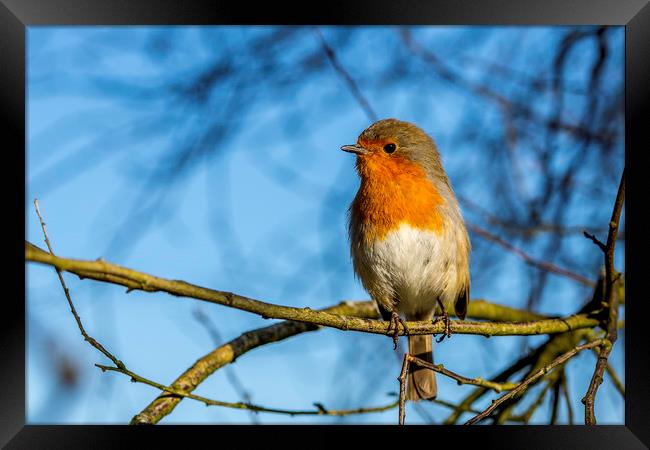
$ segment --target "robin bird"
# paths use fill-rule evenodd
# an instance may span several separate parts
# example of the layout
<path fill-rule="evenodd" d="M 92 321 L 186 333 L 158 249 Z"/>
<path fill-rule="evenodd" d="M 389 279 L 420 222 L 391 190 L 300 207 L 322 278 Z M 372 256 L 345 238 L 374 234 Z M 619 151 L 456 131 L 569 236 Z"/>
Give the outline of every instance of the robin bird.
<path fill-rule="evenodd" d="M 396 348 L 400 324 L 408 334 L 402 315 L 409 321 L 444 320 L 446 325 L 445 337 L 451 335 L 447 310 L 453 305 L 457 317 L 464 319 L 467 311 L 470 285 L 469 264 L 470 242 L 458 204 L 448 178 L 444 171 L 439 153 L 433 139 L 414 124 L 394 119 L 384 119 L 376 122 L 361 133 L 355 145 L 345 145 L 340 149 L 356 154 L 356 168 L 360 178 L 360 187 L 349 209 L 349 231 L 353 266 L 364 287 L 376 303 L 383 319 L 388 321 Z M 407 394 L 409 400 L 434 399 L 437 394 L 435 371 L 413 365 L 409 371 Z M 409 335 L 408 340 L 409 354 L 433 363 L 432 337 L 428 335 Z"/>

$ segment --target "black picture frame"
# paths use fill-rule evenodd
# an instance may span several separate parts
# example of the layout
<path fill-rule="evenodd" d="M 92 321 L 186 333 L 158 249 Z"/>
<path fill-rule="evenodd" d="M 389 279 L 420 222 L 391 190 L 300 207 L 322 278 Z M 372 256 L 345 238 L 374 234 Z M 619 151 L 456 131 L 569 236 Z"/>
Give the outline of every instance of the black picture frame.
<path fill-rule="evenodd" d="M 372 24 L 583 25 L 624 25 L 626 44 L 625 90 L 627 191 L 626 198 L 626 240 L 633 243 L 626 248 L 626 262 L 635 261 L 647 246 L 642 244 L 643 231 L 637 231 L 637 217 L 643 209 L 637 185 L 644 163 L 630 163 L 646 151 L 650 115 L 647 106 L 650 95 L 650 6 L 648 0 L 550 0 L 534 2 L 517 0 L 371 1 L 278 4 L 274 2 L 251 4 L 241 2 L 150 0 L 0 0 L 0 92 L 5 156 L 11 161 L 4 166 L 5 200 L 9 205 L 5 221 L 25 230 L 26 203 L 13 193 L 21 172 L 25 173 L 25 160 L 17 150 L 25 147 L 26 74 L 26 27 L 44 25 L 270 24 Z M 246 447 L 249 439 L 264 436 L 269 444 L 310 446 L 317 436 L 331 437 L 347 444 L 368 443 L 367 438 L 391 434 L 403 445 L 440 445 L 442 439 L 451 441 L 445 445 L 478 445 L 482 447 L 513 448 L 621 449 L 646 448 L 650 445 L 649 353 L 643 323 L 646 300 L 640 296 L 642 264 L 626 264 L 626 303 L 625 364 L 626 394 L 624 426 L 594 426 L 424 427 L 361 426 L 265 426 L 261 427 L 219 426 L 218 431 L 209 426 L 155 427 L 156 431 L 126 426 L 52 426 L 26 425 L 25 402 L 25 272 L 18 267 L 22 255 L 5 258 L 11 270 L 24 275 L 7 276 L 0 344 L 2 367 L 0 374 L 0 443 L 8 448 L 94 448 L 131 447 L 139 437 L 154 446 L 163 441 L 172 445 L 174 436 L 188 445 L 203 437 L 215 445 L 233 440 Z M 12 237 L 10 248 L 19 254 L 19 242 Z M 337 432 L 346 433 L 345 438 L 334 437 Z"/>

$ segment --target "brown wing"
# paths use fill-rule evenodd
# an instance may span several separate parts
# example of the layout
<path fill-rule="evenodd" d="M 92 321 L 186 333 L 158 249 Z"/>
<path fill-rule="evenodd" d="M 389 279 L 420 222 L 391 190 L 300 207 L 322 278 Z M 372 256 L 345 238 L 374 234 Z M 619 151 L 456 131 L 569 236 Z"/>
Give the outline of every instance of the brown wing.
<path fill-rule="evenodd" d="M 466 316 L 470 297 L 469 294 L 470 287 L 468 282 L 464 289 L 461 290 L 461 292 L 456 300 L 455 305 L 455 311 L 456 315 L 459 319 L 464 320 Z"/>

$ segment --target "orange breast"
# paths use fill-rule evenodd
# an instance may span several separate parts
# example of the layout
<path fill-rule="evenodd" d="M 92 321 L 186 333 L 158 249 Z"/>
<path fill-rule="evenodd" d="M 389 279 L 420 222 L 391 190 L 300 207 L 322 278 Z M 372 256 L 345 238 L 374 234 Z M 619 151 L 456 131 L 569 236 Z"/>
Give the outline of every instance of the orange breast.
<path fill-rule="evenodd" d="M 443 225 L 443 219 L 437 208 L 445 201 L 427 177 L 425 171 L 417 164 L 396 155 L 390 156 L 377 151 L 357 159 L 357 169 L 361 178 L 361 185 L 352 205 L 352 212 L 363 226 L 365 241 L 371 242 L 377 239 L 383 240 L 389 232 L 397 228 L 404 223 L 416 228 L 440 233 Z"/>

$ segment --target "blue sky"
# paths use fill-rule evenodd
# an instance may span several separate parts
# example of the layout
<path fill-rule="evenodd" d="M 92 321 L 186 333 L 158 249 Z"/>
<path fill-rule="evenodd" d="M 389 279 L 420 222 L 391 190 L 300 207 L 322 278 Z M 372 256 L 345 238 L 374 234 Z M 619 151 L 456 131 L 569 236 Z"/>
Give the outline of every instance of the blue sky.
<path fill-rule="evenodd" d="M 28 137 L 25 210 L 27 240 L 44 245 L 32 201 L 39 198 L 55 253 L 88 260 L 99 257 L 158 276 L 182 280 L 279 304 L 322 308 L 346 299 L 367 299 L 347 256 L 346 209 L 358 186 L 353 158 L 337 149 L 352 142 L 370 122 L 339 77 L 328 67 L 314 74 L 299 74 L 292 61 L 319 45 L 310 29 L 304 30 L 278 55 L 280 75 L 301 80 L 274 85 L 266 82 L 261 66 L 240 50 L 256 37 L 275 30 L 267 27 L 218 27 L 218 39 L 200 27 L 72 27 L 66 28 L 34 27 L 28 28 Z M 398 61 L 390 71 L 395 29 L 374 27 L 358 29 L 327 27 L 322 31 L 379 116 L 414 121 L 435 137 L 456 192 L 489 208 L 493 199 L 476 176 L 491 148 L 481 140 L 501 120 L 498 111 L 429 76 L 415 60 Z M 27 263 L 27 413 L 29 423 L 126 423 L 157 395 L 155 390 L 115 373 L 102 374 L 93 364 L 107 361 L 81 339 L 52 268 Z M 385 404 L 392 400 L 399 368 L 388 338 L 327 329 L 253 350 L 231 366 L 256 403 L 270 407 L 303 409 L 318 401 L 333 409 Z M 271 322 L 245 312 L 164 294 L 126 293 L 121 288 L 65 276 L 86 330 L 139 374 L 167 384 L 215 346 L 208 332 L 194 317 L 198 308 L 210 318 L 225 341 Z M 244 108 L 227 120 L 233 130 L 227 138 L 217 139 L 153 211 L 147 208 L 157 193 L 139 196 L 152 170 L 169 162 L 191 133 L 221 119 L 236 84 L 216 91 L 203 109 L 189 110 L 160 93 L 170 79 L 185 79 L 213 60 L 213 54 L 226 55 L 226 60 L 250 68 Z M 553 47 L 566 28 L 416 27 L 414 34 L 473 81 L 485 73 L 477 61 L 497 61 L 534 76 L 550 69 Z M 457 335 L 435 348 L 436 361 L 467 376 L 487 376 L 510 361 L 521 344 L 520 338 L 481 338 Z M 499 252 L 503 272 L 474 282 L 472 298 L 485 298 L 520 307 L 528 285 L 528 270 L 511 254 Z M 251 423 L 248 413 L 184 401 L 162 423 Z M 567 280 L 550 277 L 554 295 L 546 297 L 538 309 L 562 315 L 574 311 L 589 292 Z M 599 394 L 596 411 L 600 423 L 623 423 L 623 401 L 607 381 Z M 612 91 L 622 88 L 623 28 L 609 33 L 612 57 L 602 89 Z M 586 44 L 570 54 L 567 84 L 584 85 L 594 50 Z M 195 393 L 226 401 L 240 400 L 221 369 L 200 386 Z M 577 398 L 586 388 L 595 358 L 585 353 L 572 361 L 571 393 Z M 52 377 L 56 357 L 64 354 L 79 372 L 79 383 L 66 391 Z M 337 423 L 340 419 L 259 414 L 260 423 Z M 346 418 L 342 423 L 396 423 L 396 409 L 384 413 Z M 468 110 L 480 115 L 479 136 L 473 144 L 458 139 L 465 131 Z M 441 398 L 452 401 L 471 391 L 439 376 Z M 575 224 L 595 217 L 588 199 L 568 206 Z M 568 244 L 577 254 L 598 257 L 592 245 L 577 234 Z M 535 160 L 522 155 L 527 190 L 536 190 Z M 598 217 L 608 220 L 616 184 L 601 185 L 606 203 Z M 584 105 L 579 95 L 567 94 L 567 115 L 576 115 Z M 571 142 L 557 141 L 554 163 L 562 167 Z M 150 226 L 137 235 L 125 218 L 130 211 Z M 623 377 L 622 346 L 617 344 L 611 360 Z M 619 161 L 610 176 L 617 178 L 623 163 L 622 143 L 613 150 Z M 586 172 L 586 192 L 598 188 L 598 174 Z M 433 404 L 426 409 L 438 420 L 447 416 L 444 408 Z M 122 247 L 109 244 L 121 231 L 129 238 Z M 424 420 L 409 408 L 407 419 L 413 424 Z M 399 70 L 424 72 L 406 77 L 400 82 Z M 574 403 L 577 422 L 583 418 L 580 401 Z M 543 112 L 551 107 L 543 102 L 532 106 Z M 542 245 L 534 243 L 527 249 L 534 254 Z M 548 418 L 541 413 L 532 419 L 544 423 Z M 398 81 L 377 77 L 394 73 Z M 514 85 L 507 76 L 499 83 Z M 623 244 L 618 255 L 622 265 Z"/>

